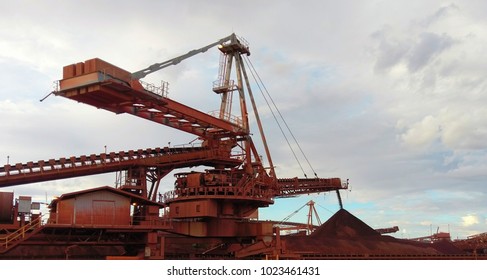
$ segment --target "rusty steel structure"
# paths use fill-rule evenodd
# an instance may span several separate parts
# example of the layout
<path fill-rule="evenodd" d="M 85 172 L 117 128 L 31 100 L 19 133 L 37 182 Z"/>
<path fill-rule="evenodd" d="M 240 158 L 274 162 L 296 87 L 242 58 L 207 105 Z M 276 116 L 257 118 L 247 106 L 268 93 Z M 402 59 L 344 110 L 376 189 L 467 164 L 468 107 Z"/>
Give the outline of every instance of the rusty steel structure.
<path fill-rule="evenodd" d="M 250 54 L 249 46 L 243 39 L 232 34 L 215 42 L 177 57 L 132 73 L 97 58 L 65 66 L 57 88 L 52 94 L 118 114 L 128 114 L 194 135 L 198 140 L 190 147 L 162 147 L 66 157 L 0 166 L 0 187 L 5 187 L 105 173 L 116 173 L 116 185 L 102 186 L 63 194 L 49 203 L 49 213 L 40 214 L 38 204 L 25 195 L 15 199 L 13 192 L 0 192 L 0 259 L 351 259 L 375 258 L 380 259 L 465 259 L 472 257 L 448 246 L 432 247 L 410 241 L 398 241 L 380 233 L 393 232 L 398 229 L 378 231 L 372 229 L 343 209 L 339 190 L 348 189 L 348 182 L 337 178 L 279 178 L 276 173 L 247 73 L 245 60 Z M 221 101 L 218 112 L 206 113 L 168 98 L 166 82 L 157 87 L 140 80 L 147 75 L 178 63 L 217 46 L 221 55 L 218 79 L 213 84 L 213 93 L 219 95 Z M 308 234 L 281 235 L 280 222 L 258 220 L 258 209 L 272 205 L 275 199 L 322 192 L 336 192 L 341 209 L 323 225 L 313 226 L 313 213 L 321 225 L 313 202 L 309 202 L 308 222 L 305 226 L 287 221 L 288 226 L 308 230 Z M 252 137 L 249 118 L 248 101 L 252 108 L 264 151 L 265 157 L 261 157 Z M 161 180 L 173 172 L 175 178 L 174 189 L 160 193 Z M 189 167 L 205 167 L 204 171 L 184 171 Z"/>
<path fill-rule="evenodd" d="M 482 233 L 469 236 L 465 239 L 454 240 L 454 244 L 458 247 L 462 249 L 463 251 L 468 252 L 474 255 L 479 257 L 483 256 L 487 254 L 487 232 Z"/>
<path fill-rule="evenodd" d="M 7 206 L 1 226 L 0 257 L 5 258 L 146 258 L 150 259 L 214 257 L 221 258 L 234 258 L 235 253 L 249 245 L 270 240 L 274 234 L 273 223 L 258 220 L 258 209 L 273 204 L 275 199 L 344 189 L 348 186 L 338 178 L 277 178 L 251 89 L 243 58 L 250 55 L 248 44 L 233 34 L 214 43 L 175 58 L 132 73 L 97 58 L 65 66 L 58 88 L 53 94 L 119 114 L 126 113 L 198 136 L 201 144 L 186 148 L 165 147 L 76 156 L 0 166 L 0 188 L 9 186 L 112 172 L 118 172 L 117 183 L 115 187 L 101 187 L 62 195 L 51 202 L 47 222 L 43 222 L 42 217 L 19 212 L 22 205 L 12 203 Z M 218 113 L 207 114 L 168 98 L 164 88 L 159 88 L 141 81 L 142 77 L 216 46 L 221 51 L 221 60 L 218 80 L 213 83 L 213 91 L 222 97 Z M 251 137 L 247 105 L 250 99 L 269 165 L 265 167 Z M 174 170 L 196 166 L 210 167 L 203 172 L 177 172 L 174 189 L 165 193 L 159 193 L 160 180 Z M 3 193 L 2 201 L 12 201 L 12 193 Z M 235 95 L 238 100 L 235 106 L 232 101 Z"/>

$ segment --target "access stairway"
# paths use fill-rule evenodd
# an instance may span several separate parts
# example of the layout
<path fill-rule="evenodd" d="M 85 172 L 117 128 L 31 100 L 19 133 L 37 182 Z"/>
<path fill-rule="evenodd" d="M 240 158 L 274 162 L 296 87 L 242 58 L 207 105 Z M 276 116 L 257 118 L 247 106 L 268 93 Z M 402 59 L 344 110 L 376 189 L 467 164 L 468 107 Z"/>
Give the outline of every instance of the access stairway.
<path fill-rule="evenodd" d="M 42 222 L 42 216 L 39 217 L 21 227 L 15 231 L 4 236 L 0 237 L 0 255 L 12 249 L 19 244 L 30 237 L 41 231 L 43 227 Z"/>

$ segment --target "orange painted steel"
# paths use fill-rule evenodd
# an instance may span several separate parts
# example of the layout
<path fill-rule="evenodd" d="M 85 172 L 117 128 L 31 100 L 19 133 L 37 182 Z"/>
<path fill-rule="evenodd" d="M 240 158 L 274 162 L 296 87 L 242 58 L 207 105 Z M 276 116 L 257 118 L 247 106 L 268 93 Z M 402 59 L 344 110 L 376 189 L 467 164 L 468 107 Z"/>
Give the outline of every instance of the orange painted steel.
<path fill-rule="evenodd" d="M 7 164 L 0 168 L 0 187 L 6 187 L 16 185 L 32 183 L 105 173 L 126 170 L 134 166 L 141 166 L 167 168 L 171 169 L 183 167 L 190 165 L 214 165 L 235 166 L 239 164 L 239 161 L 229 158 L 228 153 L 219 149 L 211 149 L 198 147 L 188 148 L 169 148 L 144 149 L 107 153 L 96 154 L 65 158 L 42 160 L 35 162 L 20 163 L 13 165 Z"/>
<path fill-rule="evenodd" d="M 64 71 L 65 75 L 59 83 L 59 90 L 55 94 L 116 113 L 127 113 L 206 138 L 224 137 L 230 135 L 247 135 L 248 131 L 236 123 L 231 122 L 217 118 L 145 89 L 139 80 L 130 80 L 126 71 L 96 58 L 75 65 L 96 65 L 88 68 L 79 67 L 81 72 Z M 74 64 L 64 68 L 76 69 Z"/>
<path fill-rule="evenodd" d="M 157 259 L 201 255 L 204 259 L 212 255 L 222 258 L 235 257 L 251 243 L 264 244 L 273 239 L 273 223 L 269 221 L 258 221 L 258 209 L 273 204 L 275 199 L 313 193 L 336 191 L 349 187 L 338 178 L 277 178 L 252 93 L 241 55 L 250 55 L 249 46 L 233 34 L 224 39 L 184 55 L 133 73 L 97 58 L 65 66 L 58 90 L 53 94 L 118 114 L 126 113 L 198 136 L 202 146 L 187 148 L 169 148 L 143 149 L 28 162 L 0 167 L 0 187 L 119 171 L 125 171 L 126 177 L 114 188 L 102 187 L 66 194 L 51 203 L 48 223 L 36 229 L 36 234 L 0 255 L 3 258 L 24 258 L 37 253 L 46 258 L 74 257 L 83 258 L 116 258 L 128 253 L 130 257 Z M 221 76 L 214 91 L 222 96 L 219 114 L 205 113 L 168 98 L 164 88 L 157 88 L 138 79 L 217 45 L 224 58 L 220 70 L 226 74 Z M 250 134 L 245 89 L 251 101 L 270 167 L 264 167 Z M 161 179 L 174 169 L 206 165 L 212 168 L 201 172 L 177 172 L 174 189 L 162 194 L 157 193 Z M 240 117 L 230 116 L 233 92 L 239 93 Z M 235 66 L 236 82 L 230 79 L 233 64 Z M 148 180 L 152 183 L 149 191 Z"/>
<path fill-rule="evenodd" d="M 277 181 L 279 192 L 276 196 L 279 197 L 288 197 L 297 196 L 302 194 L 306 194 L 335 191 L 348 188 L 348 184 L 342 182 L 340 178 L 310 178 L 312 179 L 304 178 L 291 178 L 287 179 L 283 178 L 279 178 Z"/>
<path fill-rule="evenodd" d="M 60 83 L 60 88 L 56 95 L 64 97 L 117 113 L 127 113 L 197 135 L 205 140 L 204 145 L 220 150 L 229 151 L 235 146 L 238 138 L 245 139 L 245 162 L 242 158 L 241 165 L 236 171 L 228 170 L 224 172 L 228 178 L 232 178 L 232 183 L 223 183 L 218 186 L 207 186 L 203 185 L 193 188 L 186 186 L 171 191 L 161 196 L 165 203 L 171 203 L 192 200 L 215 199 L 221 204 L 225 199 L 231 201 L 235 204 L 250 203 L 255 205 L 247 207 L 256 209 L 273 203 L 273 199 L 277 197 L 287 197 L 305 194 L 333 191 L 348 188 L 339 178 L 323 179 L 319 178 L 311 179 L 278 179 L 266 173 L 260 161 L 253 163 L 249 161 L 251 157 L 250 153 L 258 154 L 250 138 L 246 122 L 237 121 L 233 122 L 206 114 L 165 97 L 164 94 L 157 94 L 143 87 L 141 81 L 132 79 L 127 71 L 96 58 L 85 62 L 69 65 L 64 68 L 64 76 Z M 249 50 L 240 48 L 241 44 L 237 43 L 219 49 L 226 55 L 230 54 L 230 58 L 240 57 L 239 51 Z M 240 101 L 243 107 L 242 112 L 246 115 L 245 100 Z M 235 61 L 243 68 L 241 57 Z M 250 165 L 257 166 L 255 171 L 250 170 Z M 191 217 L 198 216 L 194 213 L 188 213 Z M 214 162 L 209 166 L 217 166 L 218 162 Z M 222 138 L 232 140 L 223 142 Z M 255 172 L 260 175 L 250 175 Z M 228 159 L 232 158 L 228 152 Z M 187 166 L 192 166 L 189 161 Z"/>

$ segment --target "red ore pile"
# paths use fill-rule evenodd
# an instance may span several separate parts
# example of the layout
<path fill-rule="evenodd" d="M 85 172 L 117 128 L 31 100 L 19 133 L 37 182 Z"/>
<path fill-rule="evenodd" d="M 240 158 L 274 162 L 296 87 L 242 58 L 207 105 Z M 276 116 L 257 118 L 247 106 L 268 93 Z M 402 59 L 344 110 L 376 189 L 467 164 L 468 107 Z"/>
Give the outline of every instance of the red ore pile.
<path fill-rule="evenodd" d="M 366 257 L 381 256 L 427 256 L 461 254 L 464 253 L 450 242 L 428 243 L 417 242 L 381 235 L 372 228 L 346 210 L 342 208 L 309 236 L 283 236 L 287 251 L 303 255 L 339 256 L 362 256 Z"/>

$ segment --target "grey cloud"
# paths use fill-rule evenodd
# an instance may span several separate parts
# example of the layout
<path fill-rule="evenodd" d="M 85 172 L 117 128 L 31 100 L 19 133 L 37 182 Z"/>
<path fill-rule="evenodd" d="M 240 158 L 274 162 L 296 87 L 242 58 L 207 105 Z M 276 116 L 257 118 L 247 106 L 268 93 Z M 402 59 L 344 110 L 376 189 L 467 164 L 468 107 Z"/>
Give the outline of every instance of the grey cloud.
<path fill-rule="evenodd" d="M 452 4 L 445 6 L 440 7 L 435 13 L 430 16 L 423 19 L 420 23 L 422 26 L 427 27 L 434 23 L 446 18 L 451 15 L 455 12 L 460 10 L 460 9 L 456 4 L 452 3 Z"/>
<path fill-rule="evenodd" d="M 449 5 L 441 7 L 434 13 L 418 21 L 413 20 L 406 26 L 403 27 L 387 25 L 375 32 L 370 37 L 378 43 L 375 49 L 376 58 L 375 71 L 381 71 L 387 70 L 404 62 L 410 72 L 414 73 L 422 69 L 443 52 L 454 45 L 457 41 L 445 30 L 441 33 L 435 29 L 435 24 L 440 24 L 445 21 L 451 24 L 450 19 L 459 9 L 454 3 Z"/>
<path fill-rule="evenodd" d="M 449 48 L 453 45 L 455 41 L 451 37 L 446 34 L 439 35 L 434 33 L 426 32 L 419 35 L 419 39 L 416 45 L 412 46 L 412 47 L 409 53 L 408 62 L 407 60 L 408 67 L 411 72 L 415 72 L 422 69 L 424 67 L 433 59 L 439 55 L 444 51 Z"/>
<path fill-rule="evenodd" d="M 411 73 L 417 72 L 423 68 L 435 58 L 454 44 L 455 40 L 447 34 L 443 34 L 439 35 L 431 32 L 424 32 L 418 35 L 410 34 L 394 34 L 399 31 L 393 31 L 386 28 L 376 32 L 372 36 L 372 38 L 379 41 L 376 50 L 376 57 L 375 70 L 382 71 L 388 70 L 398 64 L 405 63 Z"/>
<path fill-rule="evenodd" d="M 372 38 L 379 41 L 377 49 L 377 58 L 375 66 L 375 70 L 380 71 L 386 70 L 396 65 L 401 62 L 408 52 L 410 47 L 408 41 L 398 38 L 393 35 L 391 30 L 387 27 L 383 28 L 383 29 L 372 34 Z"/>

